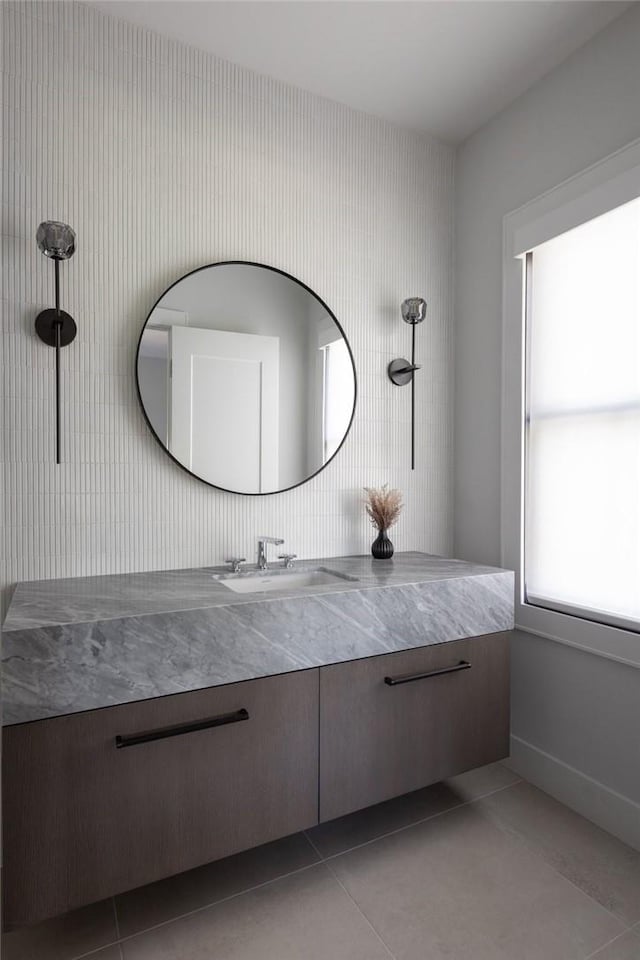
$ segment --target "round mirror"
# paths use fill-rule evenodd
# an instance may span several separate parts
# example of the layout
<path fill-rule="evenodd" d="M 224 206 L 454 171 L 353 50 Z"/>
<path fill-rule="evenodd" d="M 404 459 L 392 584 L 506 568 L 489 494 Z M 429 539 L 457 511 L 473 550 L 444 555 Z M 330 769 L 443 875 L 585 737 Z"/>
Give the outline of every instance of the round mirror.
<path fill-rule="evenodd" d="M 198 478 L 220 489 L 245 494 L 266 494 L 285 490 L 303 483 L 325 467 L 341 447 L 352 422 L 355 407 L 356 379 L 352 353 L 342 329 L 328 306 L 303 283 L 277 269 L 253 263 L 233 261 L 204 266 L 178 280 L 160 297 L 148 316 L 138 344 L 136 371 L 138 391 L 144 414 L 157 439 L 176 462 Z"/>

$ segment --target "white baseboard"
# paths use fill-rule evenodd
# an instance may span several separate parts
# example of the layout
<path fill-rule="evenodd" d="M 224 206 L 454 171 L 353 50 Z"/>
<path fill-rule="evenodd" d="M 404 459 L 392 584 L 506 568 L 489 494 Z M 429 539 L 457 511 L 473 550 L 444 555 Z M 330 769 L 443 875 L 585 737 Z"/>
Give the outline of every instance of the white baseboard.
<path fill-rule="evenodd" d="M 640 851 L 640 804 L 616 792 L 553 756 L 515 736 L 511 736 L 511 757 L 503 762 L 519 775 L 602 828 L 636 849 Z"/>

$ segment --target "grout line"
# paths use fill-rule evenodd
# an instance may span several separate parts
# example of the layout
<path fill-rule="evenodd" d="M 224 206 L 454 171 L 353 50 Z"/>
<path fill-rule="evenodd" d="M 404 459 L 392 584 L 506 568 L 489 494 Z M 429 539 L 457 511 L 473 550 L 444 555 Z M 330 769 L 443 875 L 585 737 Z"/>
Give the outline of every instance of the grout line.
<path fill-rule="evenodd" d="M 117 942 L 121 944 L 147 933 L 166 926 L 180 920 L 185 919 L 217 906 L 285 879 L 302 873 L 315 867 L 319 867 L 321 863 L 315 861 L 309 864 L 242 890 L 222 898 L 200 906 L 184 913 L 160 922 L 131 934 L 124 936 Z M 84 957 L 90 957 L 98 951 L 90 951 L 92 952 L 72 959 L 75 960 L 84 960 Z M 101 949 L 114 944 L 105 944 Z"/>
<path fill-rule="evenodd" d="M 626 930 L 621 933 L 617 934 L 614 938 L 608 941 L 600 946 L 593 952 L 583 959 L 585 960 L 592 960 L 592 958 L 597 958 L 598 954 L 605 949 L 626 935 L 630 930 Z"/>
<path fill-rule="evenodd" d="M 305 837 L 312 848 L 316 853 L 320 859 L 321 862 L 324 862 L 326 858 L 322 854 L 316 845 L 308 834 L 306 830 L 303 832 Z"/>
<path fill-rule="evenodd" d="M 69 960 L 83 960 L 98 956 L 103 951 L 113 947 L 118 947 L 122 957 L 122 951 L 120 947 L 120 941 L 114 940 L 79 955 L 75 955 Z"/>
<path fill-rule="evenodd" d="M 116 934 L 116 938 L 119 942 L 120 938 L 120 932 L 116 901 L 116 897 L 114 895 L 111 899 L 113 908 Z"/>
<path fill-rule="evenodd" d="M 122 944 L 120 941 L 120 930 L 117 907 L 116 901 L 116 897 L 112 896 L 112 901 L 114 913 L 115 924 L 117 940 L 118 940 L 118 951 L 120 960 L 124 960 L 124 953 Z"/>
<path fill-rule="evenodd" d="M 110 898 L 113 908 L 115 925 L 116 939 L 102 945 L 80 955 L 76 955 L 70 960 L 84 960 L 84 958 L 89 958 L 97 956 L 103 951 L 113 947 L 117 947 L 120 955 L 120 960 L 125 960 L 120 941 L 120 933 L 115 900 L 115 896 Z"/>
<path fill-rule="evenodd" d="M 390 949 L 388 945 L 366 915 L 360 906 L 342 882 L 331 865 L 327 863 L 326 865 L 332 876 L 340 887 L 351 901 L 359 913 L 373 933 L 384 948 L 391 960 L 398 960 Z"/>
<path fill-rule="evenodd" d="M 301 834 L 304 838 L 306 842 L 314 853 L 316 854 L 318 858 L 315 862 L 317 863 L 324 862 L 325 858 L 320 851 L 309 835 L 308 830 L 314 828 L 309 828 L 301 831 Z"/>

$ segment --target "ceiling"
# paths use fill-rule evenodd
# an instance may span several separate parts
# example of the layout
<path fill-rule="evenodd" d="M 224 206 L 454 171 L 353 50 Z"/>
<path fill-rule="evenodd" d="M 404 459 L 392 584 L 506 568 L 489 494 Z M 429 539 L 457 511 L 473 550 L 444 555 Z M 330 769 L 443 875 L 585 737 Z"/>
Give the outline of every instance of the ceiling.
<path fill-rule="evenodd" d="M 521 94 L 632 4 L 625 2 L 582 0 L 488 0 L 412 0 L 287 0 L 233 0 L 103 0 L 94 4 L 111 14 L 197 46 L 236 63 L 323 96 L 452 143 L 460 142 Z"/>

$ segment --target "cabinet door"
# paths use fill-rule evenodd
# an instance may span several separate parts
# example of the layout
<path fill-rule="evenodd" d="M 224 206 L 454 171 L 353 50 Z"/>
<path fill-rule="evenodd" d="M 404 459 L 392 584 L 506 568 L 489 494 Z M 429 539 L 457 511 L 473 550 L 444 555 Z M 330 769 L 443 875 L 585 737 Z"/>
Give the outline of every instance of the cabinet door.
<path fill-rule="evenodd" d="M 320 668 L 320 821 L 325 821 L 418 788 L 509 755 L 509 688 L 508 633 L 498 633 Z"/>
<path fill-rule="evenodd" d="M 8 926 L 33 922 L 286 835 L 317 823 L 318 763 L 318 672 L 311 671 L 240 683 L 5 728 L 3 757 L 4 919 Z"/>

